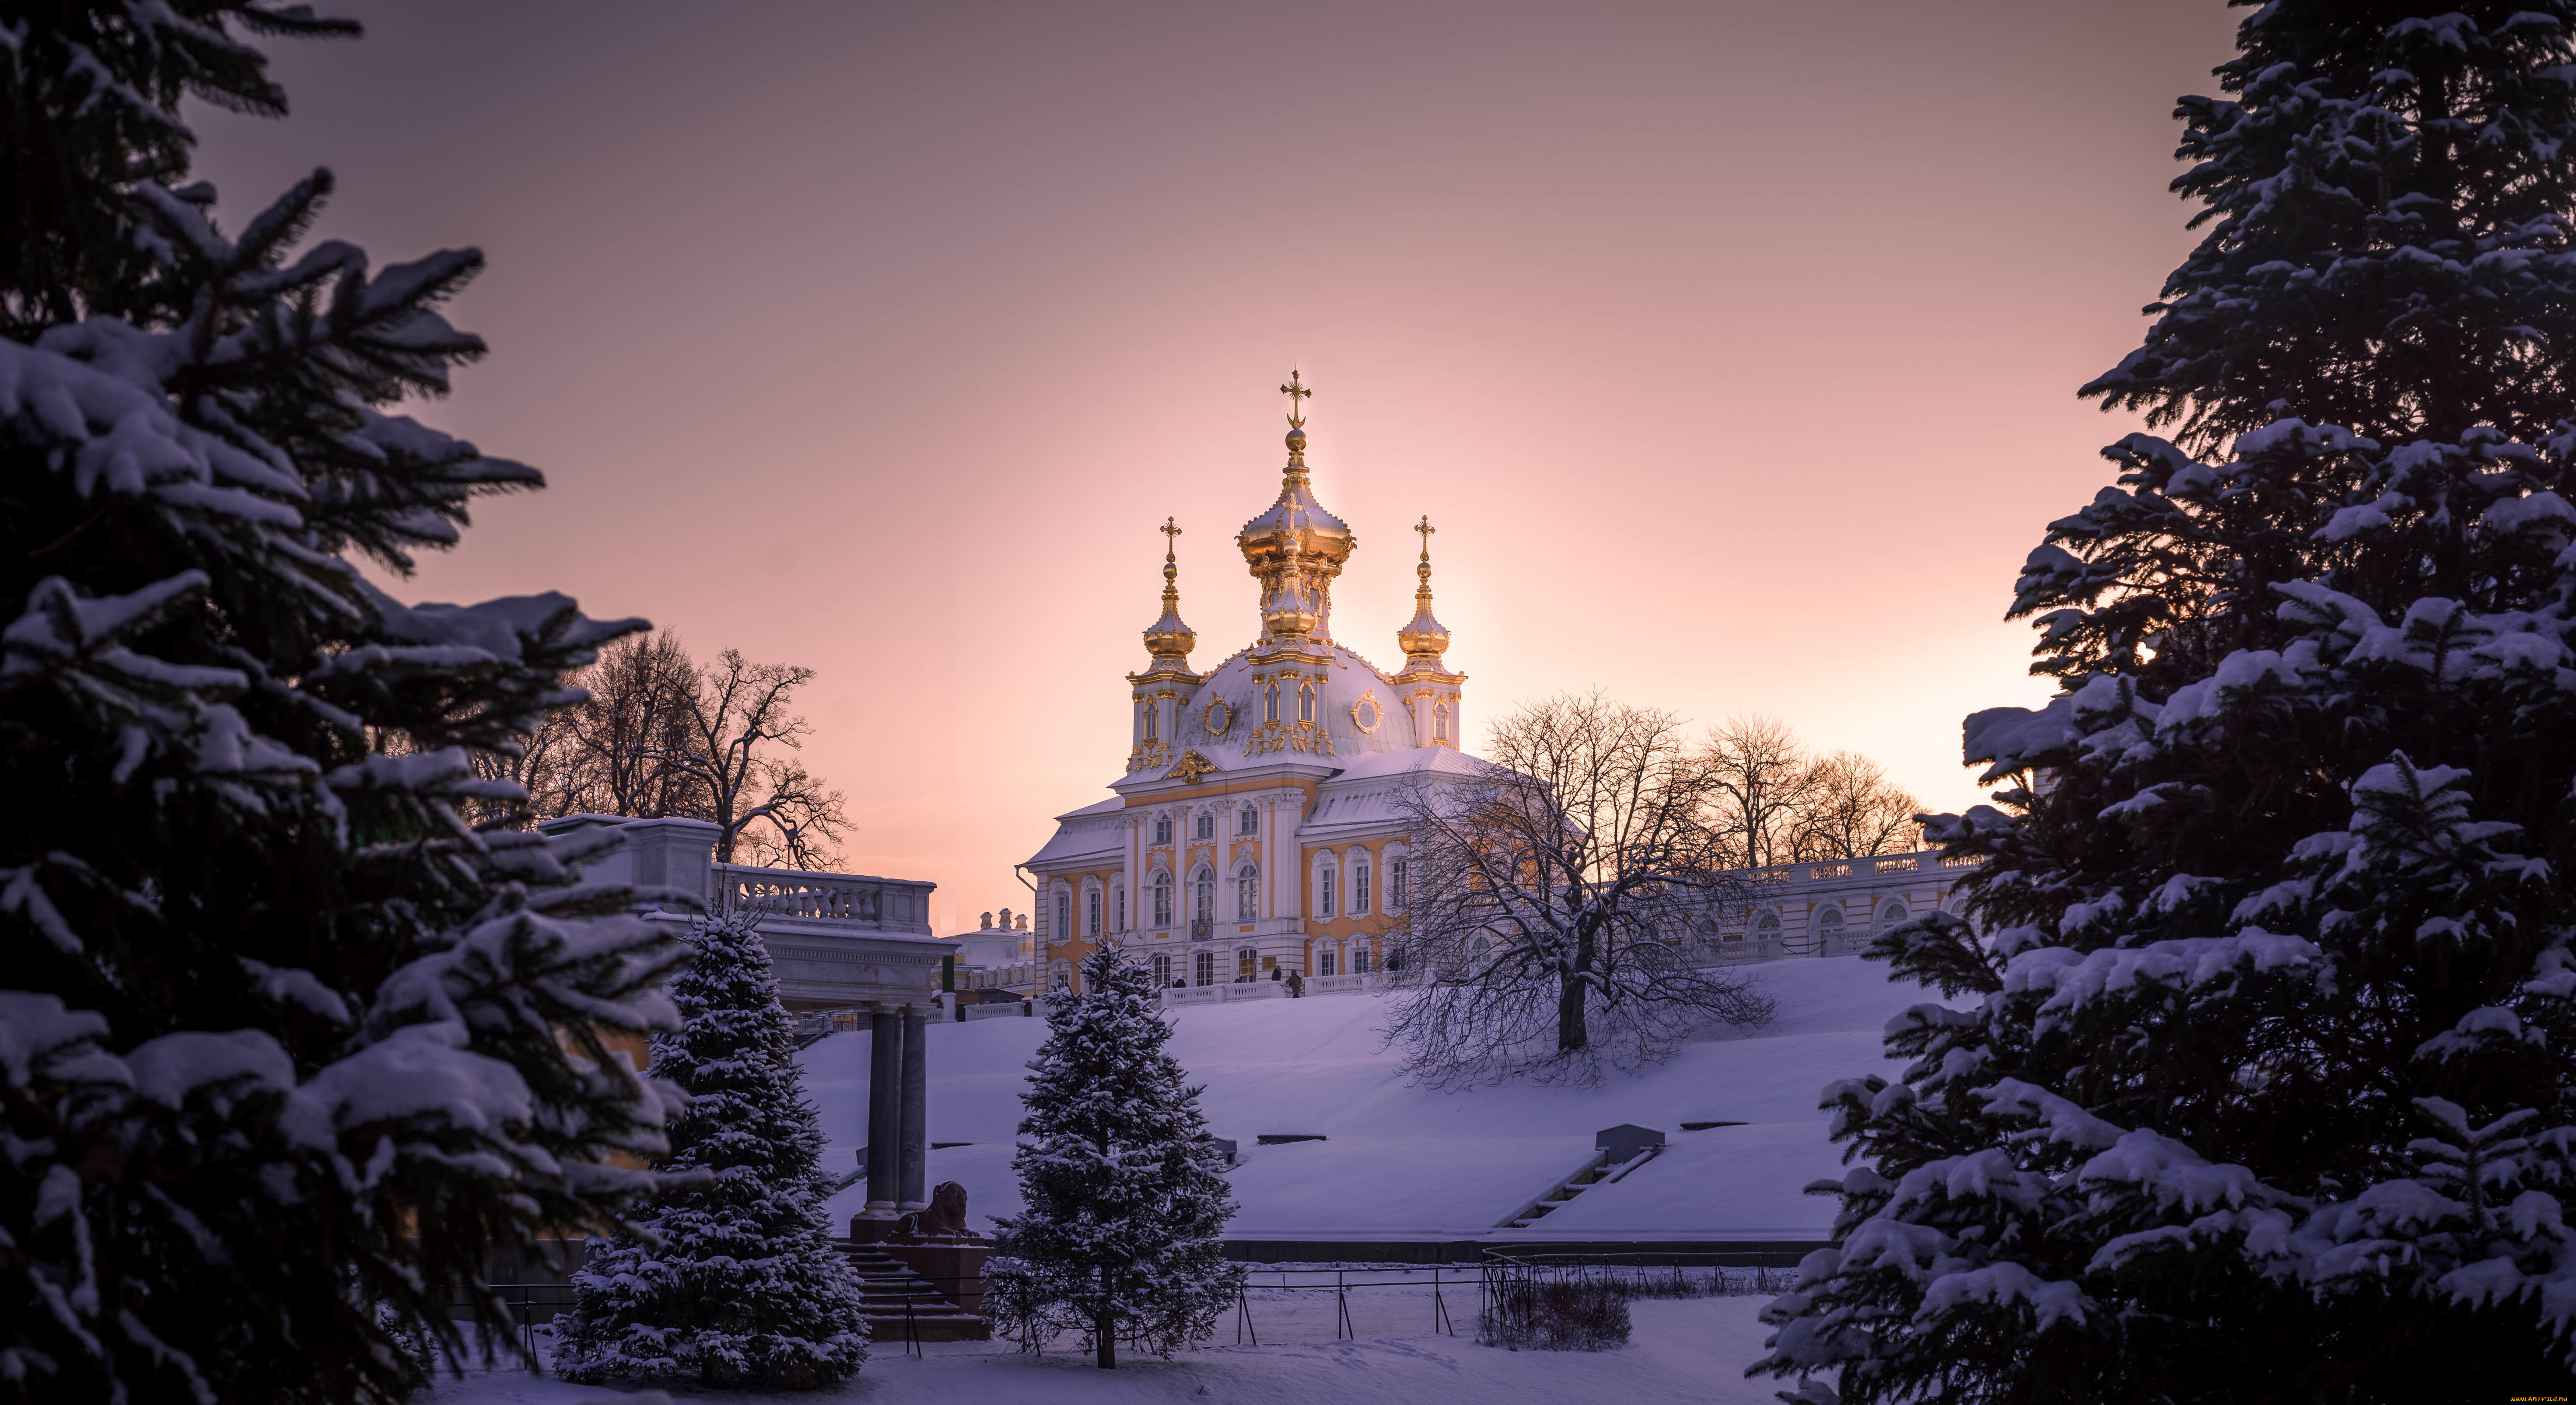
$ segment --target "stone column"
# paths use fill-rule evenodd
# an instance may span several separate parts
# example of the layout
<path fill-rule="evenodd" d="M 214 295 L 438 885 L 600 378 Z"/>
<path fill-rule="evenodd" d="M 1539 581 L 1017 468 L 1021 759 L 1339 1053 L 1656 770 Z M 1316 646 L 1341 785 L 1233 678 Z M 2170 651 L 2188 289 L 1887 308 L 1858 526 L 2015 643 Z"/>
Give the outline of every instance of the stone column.
<path fill-rule="evenodd" d="M 919 1005 L 907 1006 L 902 1015 L 902 1106 L 900 1122 L 900 1214 L 928 1209 L 926 1117 L 926 1011 Z"/>
<path fill-rule="evenodd" d="M 880 1002 L 873 1007 L 871 1022 L 868 1134 L 867 1201 L 860 1219 L 890 1222 L 898 1213 L 904 1077 L 903 1027 L 898 1009 Z"/>

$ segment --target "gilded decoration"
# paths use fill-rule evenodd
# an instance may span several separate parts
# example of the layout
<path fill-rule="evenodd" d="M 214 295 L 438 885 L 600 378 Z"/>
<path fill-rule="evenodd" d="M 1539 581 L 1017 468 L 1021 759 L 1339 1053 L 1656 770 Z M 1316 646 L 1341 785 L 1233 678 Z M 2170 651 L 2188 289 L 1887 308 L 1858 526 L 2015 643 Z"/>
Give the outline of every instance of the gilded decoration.
<path fill-rule="evenodd" d="M 1215 765 L 1195 750 L 1187 750 L 1179 762 L 1167 774 L 1165 779 L 1176 779 L 1188 784 L 1195 784 L 1206 775 L 1218 769 Z"/>
<path fill-rule="evenodd" d="M 1351 706 L 1350 713 L 1353 722 L 1363 734 L 1373 734 L 1383 721 L 1384 711 L 1376 699 L 1372 688 Z"/>
<path fill-rule="evenodd" d="M 1294 752 L 1327 756 L 1336 755 L 1329 733 L 1316 723 L 1283 722 L 1259 724 L 1248 734 L 1245 745 L 1248 754 L 1257 756 L 1274 752 Z"/>
<path fill-rule="evenodd" d="M 1222 737 L 1230 725 L 1233 717 L 1232 708 L 1221 699 L 1211 699 L 1204 712 L 1203 720 L 1206 731 L 1212 737 Z"/>
<path fill-rule="evenodd" d="M 1131 757 L 1128 767 L 1129 772 L 1151 769 L 1169 763 L 1170 742 L 1158 740 L 1139 744 L 1131 750 Z"/>

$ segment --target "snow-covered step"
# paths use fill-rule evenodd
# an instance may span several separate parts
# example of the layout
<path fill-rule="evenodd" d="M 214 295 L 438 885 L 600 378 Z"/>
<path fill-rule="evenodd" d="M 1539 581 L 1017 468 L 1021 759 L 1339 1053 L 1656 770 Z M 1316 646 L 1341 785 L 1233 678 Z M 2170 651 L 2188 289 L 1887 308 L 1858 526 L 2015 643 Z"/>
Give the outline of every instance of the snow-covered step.
<path fill-rule="evenodd" d="M 906 1338 L 907 1326 L 917 1341 L 977 1341 L 990 1339 L 990 1325 L 983 1317 L 960 1308 L 912 1268 L 878 1246 L 836 1240 L 836 1245 L 848 1258 L 859 1281 L 862 1315 L 874 1340 L 900 1342 Z"/>

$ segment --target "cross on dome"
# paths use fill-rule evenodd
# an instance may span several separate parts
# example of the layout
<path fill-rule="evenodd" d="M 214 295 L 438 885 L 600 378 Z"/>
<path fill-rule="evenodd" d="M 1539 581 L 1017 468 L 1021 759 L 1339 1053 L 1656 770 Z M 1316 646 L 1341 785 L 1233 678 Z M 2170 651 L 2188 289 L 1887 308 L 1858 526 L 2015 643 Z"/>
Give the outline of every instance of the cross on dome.
<path fill-rule="evenodd" d="M 1422 537 L 1422 546 L 1421 559 L 1425 564 L 1428 560 L 1428 538 L 1438 530 L 1430 524 L 1426 513 L 1413 529 Z"/>
<path fill-rule="evenodd" d="M 1279 387 L 1280 392 L 1290 397 L 1289 423 L 1293 429 L 1303 429 L 1304 421 L 1302 401 L 1312 395 L 1312 390 L 1302 386 L 1299 372 L 1293 368 L 1290 382 Z"/>

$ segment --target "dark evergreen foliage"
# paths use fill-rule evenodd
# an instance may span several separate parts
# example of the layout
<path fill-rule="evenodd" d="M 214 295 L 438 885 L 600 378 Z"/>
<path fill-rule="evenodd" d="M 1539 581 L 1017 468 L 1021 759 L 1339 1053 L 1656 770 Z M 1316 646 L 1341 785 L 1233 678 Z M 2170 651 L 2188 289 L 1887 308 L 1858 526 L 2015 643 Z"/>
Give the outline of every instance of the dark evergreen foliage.
<path fill-rule="evenodd" d="M 738 915 L 701 926 L 693 939 L 694 961 L 670 986 L 684 1023 L 678 1033 L 654 1036 L 650 1075 L 689 1094 L 688 1110 L 671 1124 L 671 1153 L 658 1168 L 687 1177 L 636 1214 L 637 1228 L 602 1248 L 575 1277 L 575 1307 L 557 1322 L 556 1370 L 574 1381 L 657 1380 L 716 1387 L 814 1388 L 845 1381 L 865 1360 L 867 1338 L 851 1268 L 833 1241 L 822 1206 L 832 1189 L 820 1163 L 823 1141 L 815 1109 L 803 1094 L 787 1016 L 780 1004 L 771 963 L 752 920 Z"/>
<path fill-rule="evenodd" d="M 1888 1040 L 1913 1066 L 1829 1088 L 1837 1133 L 1862 1163 L 1843 1180 L 1839 1241 L 1775 1307 L 1774 1374 L 1838 1371 L 1846 1401 L 2458 1401 L 2568 1391 L 2576 1326 L 2576 1244 L 2561 1221 L 2576 1180 L 2576 887 L 2576 508 L 2569 503 L 2575 342 L 2576 5 L 2276 0 L 2245 19 L 2218 98 L 2184 99 L 2181 193 L 2202 203 L 2206 238 L 2168 282 L 2144 346 L 2085 391 L 2176 430 L 2112 446 L 2119 482 L 2051 528 L 2018 581 L 2013 611 L 2040 626 L 2036 669 L 2067 689 L 2046 708 L 1971 716 L 1966 751 L 2007 789 L 1929 831 L 1950 852 L 1987 861 L 1966 886 L 1977 928 L 1939 916 L 1890 933 L 1876 953 L 1964 1006 L 1917 1008 Z"/>
<path fill-rule="evenodd" d="M 1083 958 L 1081 994 L 1059 993 L 1047 1003 L 1050 1036 L 1033 1061 L 1015 1167 L 1022 1181 L 1026 1213 L 1001 1223 L 1018 1280 L 1006 1297 L 1027 1320 L 1006 1325 L 1029 1336 L 1078 1331 L 1102 1368 L 1114 1368 L 1116 1346 L 1122 1341 L 1164 1357 L 1205 1337 L 1239 1295 L 1244 1271 L 1225 1261 L 1221 1234 L 1235 1207 L 1220 1151 L 1206 1136 L 1195 1089 L 1165 1047 L 1170 1035 L 1151 973 L 1113 948 Z"/>
<path fill-rule="evenodd" d="M 424 1329 L 459 1348 L 448 1305 L 473 1294 L 492 1243 L 608 1223 L 652 1178 L 618 1163 L 661 1149 L 662 1100 L 603 1045 L 671 1018 L 657 987 L 681 958 L 677 945 L 625 914 L 634 893 L 580 883 L 574 864 L 596 843 L 465 824 L 462 806 L 513 799 L 515 787 L 474 779 L 475 755 L 515 747 L 546 712 L 577 699 L 558 680 L 638 622 L 596 624 L 554 594 L 465 607 L 400 605 L 358 574 L 355 551 L 399 575 L 415 548 L 453 543 L 475 495 L 539 486 L 540 476 L 378 407 L 446 390 L 449 368 L 483 350 L 433 310 L 480 266 L 469 250 L 376 270 L 348 244 L 304 241 L 330 184 L 319 172 L 231 234 L 216 225 L 211 189 L 181 186 L 191 141 L 174 108 L 182 94 L 258 113 L 283 110 L 259 53 L 232 35 L 352 33 L 294 10 L 243 3 L 75 3 L 9 6 L 0 79 L 0 569 L 0 1052 L 0 1399 L 392 1400 L 421 1379 L 405 1341 Z"/>

